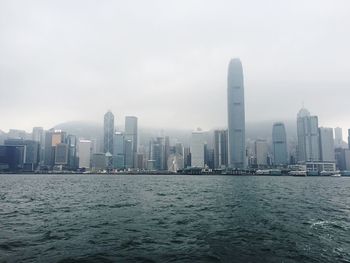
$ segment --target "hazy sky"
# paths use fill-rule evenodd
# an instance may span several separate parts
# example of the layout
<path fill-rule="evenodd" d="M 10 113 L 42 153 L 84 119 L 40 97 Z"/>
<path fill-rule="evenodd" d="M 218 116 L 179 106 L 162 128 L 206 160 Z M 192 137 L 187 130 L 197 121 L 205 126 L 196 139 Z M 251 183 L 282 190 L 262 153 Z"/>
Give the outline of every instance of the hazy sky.
<path fill-rule="evenodd" d="M 320 125 L 327 126 L 350 128 L 350 110 L 349 106 L 350 88 L 350 1 L 294 0 L 195 1 L 191 0 L 179 1 L 132 1 L 61 1 L 31 1 L 1 0 L 0 8 L 0 129 L 16 128 L 30 130 L 33 125 L 48 128 L 60 122 L 75 120 L 90 120 L 102 122 L 104 112 L 110 108 L 114 113 L 118 124 L 124 121 L 124 115 L 137 115 L 141 126 L 192 128 L 200 127 L 207 129 L 226 125 L 227 66 L 231 57 L 240 57 L 243 64 L 245 79 L 246 121 L 294 119 L 303 102 L 310 112 L 319 116 Z"/>

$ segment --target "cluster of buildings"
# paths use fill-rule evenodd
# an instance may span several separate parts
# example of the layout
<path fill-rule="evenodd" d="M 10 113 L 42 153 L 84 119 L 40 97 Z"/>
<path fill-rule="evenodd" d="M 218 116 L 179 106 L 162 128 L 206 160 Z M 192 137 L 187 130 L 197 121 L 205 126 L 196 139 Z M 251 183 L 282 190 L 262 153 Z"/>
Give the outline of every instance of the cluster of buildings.
<path fill-rule="evenodd" d="M 41 127 L 35 127 L 31 134 L 18 130 L 10 130 L 0 142 L 0 172 L 69 171 L 92 172 L 142 171 L 167 171 L 174 172 L 194 169 L 208 171 L 243 171 L 249 169 L 277 169 L 302 170 L 318 174 L 322 172 L 333 172 L 337 170 L 350 170 L 350 138 L 349 145 L 343 141 L 341 128 L 334 128 L 318 127 L 318 117 L 312 115 L 303 107 L 297 115 L 297 130 L 294 144 L 287 140 L 286 128 L 283 122 L 275 122 L 272 127 L 271 137 L 256 139 L 246 138 L 245 123 L 244 84 L 242 63 L 239 59 L 233 59 L 229 62 L 227 85 L 227 102 L 228 116 L 227 129 L 220 129 L 208 132 L 198 129 L 192 132 L 190 142 L 186 144 L 174 138 L 167 136 L 157 136 L 139 144 L 138 117 L 130 116 L 125 117 L 124 131 L 116 130 L 114 114 L 110 110 L 104 115 L 103 128 L 103 143 L 99 145 L 96 138 L 82 138 L 64 131 L 52 129 L 46 131 Z"/>

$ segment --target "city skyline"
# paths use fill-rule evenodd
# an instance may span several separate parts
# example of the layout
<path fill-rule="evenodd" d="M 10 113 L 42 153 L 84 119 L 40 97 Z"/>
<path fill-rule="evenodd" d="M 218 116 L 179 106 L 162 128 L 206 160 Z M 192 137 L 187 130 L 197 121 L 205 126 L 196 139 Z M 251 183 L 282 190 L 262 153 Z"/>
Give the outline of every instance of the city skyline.
<path fill-rule="evenodd" d="M 100 121 L 100 116 L 108 109 L 123 116 L 129 115 L 138 116 L 142 122 L 140 126 L 163 128 L 186 127 L 190 129 L 224 127 L 227 119 L 225 97 L 226 89 L 226 66 L 230 57 L 240 57 L 245 66 L 247 122 L 262 120 L 281 121 L 294 118 L 303 102 L 308 109 L 322 117 L 321 126 L 350 127 L 347 117 L 349 113 L 345 107 L 350 81 L 348 77 L 350 54 L 346 51 L 349 44 L 348 30 L 350 22 L 347 12 L 349 5 L 346 1 L 329 2 L 325 1 L 296 1 L 262 3 L 258 1 L 227 2 L 223 5 L 202 1 L 199 13 L 196 1 L 179 2 L 175 5 L 152 1 L 147 4 L 140 2 L 136 11 L 131 4 L 115 4 L 111 2 L 99 5 L 77 1 L 73 4 L 63 1 L 59 3 L 23 2 L 3 1 L 0 5 L 0 14 L 7 22 L 0 25 L 0 31 L 3 37 L 0 41 L 1 70 L 0 83 L 3 95 L 0 99 L 0 112 L 3 117 L 0 129 L 5 130 L 12 128 L 31 130 L 32 125 L 48 128 L 65 121 L 78 120 Z M 324 103 L 338 106 L 334 107 L 324 107 Z M 237 10 L 235 17 L 230 10 Z"/>

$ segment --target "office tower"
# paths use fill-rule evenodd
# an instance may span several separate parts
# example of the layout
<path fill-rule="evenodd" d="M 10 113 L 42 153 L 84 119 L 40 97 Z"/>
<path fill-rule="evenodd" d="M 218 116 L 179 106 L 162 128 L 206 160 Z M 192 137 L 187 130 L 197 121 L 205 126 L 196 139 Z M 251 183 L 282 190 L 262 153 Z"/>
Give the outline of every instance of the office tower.
<path fill-rule="evenodd" d="M 340 148 L 343 147 L 343 139 L 342 128 L 338 127 L 337 127 L 335 128 L 334 129 L 334 144 L 336 148 Z"/>
<path fill-rule="evenodd" d="M 4 145 L 7 146 L 15 146 L 22 147 L 24 148 L 20 151 L 23 151 L 22 169 L 25 171 L 33 171 L 38 167 L 39 161 L 39 154 L 40 150 L 39 146 L 39 142 L 33 140 L 15 139 L 8 139 L 4 141 Z"/>
<path fill-rule="evenodd" d="M 68 146 L 68 159 L 67 168 L 71 170 L 75 170 L 79 167 L 78 166 L 77 147 L 78 143 L 77 137 L 74 135 L 68 135 L 66 139 L 66 142 Z"/>
<path fill-rule="evenodd" d="M 165 170 L 165 152 L 164 137 L 157 137 L 155 141 L 153 138 L 150 142 L 150 144 L 149 148 L 150 152 L 149 154 L 150 158 L 151 159 L 148 159 L 153 161 L 153 168 L 157 170 Z"/>
<path fill-rule="evenodd" d="M 108 153 L 113 154 L 113 145 L 114 127 L 114 116 L 112 112 L 110 111 L 108 111 L 104 116 L 104 153 Z"/>
<path fill-rule="evenodd" d="M 228 165 L 232 168 L 238 168 L 240 169 L 245 168 L 245 117 L 244 94 L 244 87 L 243 72 L 242 65 L 240 60 L 236 58 L 231 60 L 229 64 L 228 73 L 228 78 L 227 82 L 228 86 L 228 95 L 227 99 L 228 107 L 228 142 L 229 161 Z"/>
<path fill-rule="evenodd" d="M 298 148 L 298 161 L 300 162 L 319 161 L 320 159 L 319 143 L 318 120 L 318 116 L 311 116 L 309 111 L 303 107 L 298 113 L 297 118 L 297 126 Z"/>
<path fill-rule="evenodd" d="M 11 172 L 22 171 L 24 167 L 25 155 L 25 146 L 23 145 L 15 146 L 14 144 L 13 146 L 7 145 L 0 145 L 0 171 L 9 172 Z"/>
<path fill-rule="evenodd" d="M 191 165 L 191 156 L 190 147 L 184 147 L 184 168 L 190 167 Z"/>
<path fill-rule="evenodd" d="M 125 140 L 124 141 L 124 148 L 125 164 L 125 168 L 128 169 L 134 168 L 134 157 L 133 148 L 133 144 L 132 140 L 127 139 Z"/>
<path fill-rule="evenodd" d="M 320 127 L 319 130 L 319 137 L 320 153 L 320 157 L 321 161 L 326 162 L 335 162 L 334 143 L 333 130 L 332 128 L 328 128 Z"/>
<path fill-rule="evenodd" d="M 78 147 L 77 156 L 78 154 L 79 162 L 78 167 L 81 169 L 90 169 L 91 165 L 91 159 L 92 147 L 92 143 L 90 140 L 86 140 L 80 139 L 78 142 Z"/>
<path fill-rule="evenodd" d="M 266 166 L 268 163 L 268 145 L 266 140 L 256 140 L 254 146 L 255 151 L 256 163 L 259 166 Z"/>
<path fill-rule="evenodd" d="M 32 140 L 37 141 L 39 144 L 39 149 L 40 147 L 39 154 L 39 163 L 42 165 L 44 161 L 44 158 L 45 142 L 44 138 L 45 140 L 44 134 L 45 136 L 44 129 L 41 127 L 34 127 L 32 131 Z"/>
<path fill-rule="evenodd" d="M 46 132 L 45 133 L 45 140 L 44 159 L 44 163 L 48 168 L 52 168 L 55 164 L 55 162 L 56 146 L 61 143 L 65 143 L 66 141 L 66 133 L 60 130 L 56 130 L 52 129 Z"/>
<path fill-rule="evenodd" d="M 106 155 L 105 153 L 94 153 L 92 157 L 92 170 L 96 172 L 105 170 L 107 168 L 107 164 Z"/>
<path fill-rule="evenodd" d="M 348 129 L 348 149 L 350 149 L 350 129 Z"/>
<path fill-rule="evenodd" d="M 168 159 L 170 155 L 170 141 L 169 136 L 165 136 L 164 139 L 164 170 L 168 170 Z"/>
<path fill-rule="evenodd" d="M 284 124 L 280 122 L 277 122 L 273 124 L 272 134 L 273 152 L 273 163 L 276 165 L 287 165 L 288 163 L 287 141 L 286 136 L 286 132 Z"/>
<path fill-rule="evenodd" d="M 138 151 L 138 121 L 137 117 L 133 116 L 126 116 L 125 119 L 125 139 L 130 141 L 132 145 L 132 153 L 133 157 L 131 165 L 130 169 L 135 167 L 136 155 Z"/>
<path fill-rule="evenodd" d="M 125 167 L 125 147 L 124 134 L 121 132 L 115 132 L 114 137 L 114 156 L 113 154 L 114 162 L 114 168 L 117 169 L 124 169 Z"/>
<path fill-rule="evenodd" d="M 193 131 L 192 133 L 190 149 L 191 155 L 191 166 L 194 167 L 198 167 L 203 168 L 205 164 L 204 159 L 204 146 L 205 142 L 204 137 L 204 133 L 200 130 L 198 129 L 197 131 Z"/>
<path fill-rule="evenodd" d="M 210 148 L 208 145 L 208 143 L 205 143 L 204 146 L 204 159 L 205 167 L 210 169 L 214 169 L 214 149 Z"/>
<path fill-rule="evenodd" d="M 67 166 L 68 164 L 68 144 L 66 143 L 58 143 L 55 147 L 55 165 L 59 166 L 63 167 L 62 168 Z"/>
<path fill-rule="evenodd" d="M 214 167 L 217 168 L 226 168 L 228 164 L 228 131 L 226 130 L 215 130 L 214 133 Z"/>

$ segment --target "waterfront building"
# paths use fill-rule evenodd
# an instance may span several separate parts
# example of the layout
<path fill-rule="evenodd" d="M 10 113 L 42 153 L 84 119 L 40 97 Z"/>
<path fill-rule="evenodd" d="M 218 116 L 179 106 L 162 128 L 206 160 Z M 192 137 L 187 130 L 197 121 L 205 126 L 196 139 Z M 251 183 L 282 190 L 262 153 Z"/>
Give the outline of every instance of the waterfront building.
<path fill-rule="evenodd" d="M 104 116 L 104 153 L 110 152 L 108 153 L 113 154 L 113 145 L 114 127 L 114 116 L 112 112 L 110 111 L 108 111 Z"/>
<path fill-rule="evenodd" d="M 128 139 L 125 139 L 124 142 L 124 152 L 125 164 L 125 168 L 128 169 L 134 168 L 134 157 L 133 148 L 133 144 L 132 140 Z"/>
<path fill-rule="evenodd" d="M 334 129 L 334 144 L 336 148 L 342 148 L 343 146 L 343 137 L 342 128 L 338 127 L 337 127 L 335 128 Z"/>
<path fill-rule="evenodd" d="M 348 149 L 350 149 L 350 129 L 348 129 Z"/>
<path fill-rule="evenodd" d="M 228 131 L 226 130 L 215 130 L 214 133 L 214 168 L 226 168 L 228 164 Z"/>
<path fill-rule="evenodd" d="M 326 162 L 335 162 L 334 143 L 333 130 L 332 128 L 328 128 L 320 127 L 319 130 L 319 135 L 320 153 L 320 157 L 321 161 Z"/>
<path fill-rule="evenodd" d="M 350 149 L 338 148 L 336 148 L 335 151 L 335 156 L 337 169 L 342 170 L 350 170 Z"/>
<path fill-rule="evenodd" d="M 259 167 L 262 166 L 267 166 L 268 162 L 268 145 L 266 140 L 265 140 L 260 139 L 255 141 L 254 145 L 256 165 Z"/>
<path fill-rule="evenodd" d="M 15 139 L 8 139 L 4 141 L 4 145 L 7 146 L 17 146 L 22 147 L 24 148 L 20 149 L 20 153 L 22 157 L 19 159 L 17 157 L 17 161 L 18 160 L 22 160 L 18 162 L 21 168 L 25 171 L 33 171 L 38 167 L 39 161 L 39 155 L 40 149 L 39 142 L 33 140 Z M 13 149 L 13 151 L 18 153 L 18 151 Z M 14 153 L 10 151 L 11 154 Z"/>
<path fill-rule="evenodd" d="M 68 159 L 67 168 L 70 170 L 75 170 L 78 168 L 78 164 L 77 149 L 78 140 L 76 136 L 71 134 L 67 136 L 66 142 L 68 146 Z"/>
<path fill-rule="evenodd" d="M 194 167 L 204 168 L 205 164 L 204 147 L 205 141 L 204 137 L 204 133 L 199 129 L 196 129 L 198 130 L 192 132 L 191 145 L 190 144 L 191 160 L 191 166 Z"/>
<path fill-rule="evenodd" d="M 91 140 L 88 140 L 80 139 L 78 143 L 78 150 L 79 166 L 78 164 L 79 169 L 90 169 L 91 167 L 91 158 L 92 148 L 92 144 Z"/>
<path fill-rule="evenodd" d="M 61 166 L 62 168 L 60 169 L 61 171 L 63 167 L 65 168 L 68 164 L 68 144 L 66 143 L 58 143 L 55 147 L 55 166 Z"/>
<path fill-rule="evenodd" d="M 0 171 L 10 172 L 14 172 L 23 171 L 25 159 L 25 146 L 23 145 L 0 145 Z"/>
<path fill-rule="evenodd" d="M 113 156 L 114 160 L 114 168 L 119 170 L 125 168 L 125 141 L 124 134 L 121 132 L 115 132 L 114 137 L 114 152 Z M 128 159 L 129 161 L 131 157 L 129 155 Z"/>
<path fill-rule="evenodd" d="M 61 143 L 65 143 L 66 141 L 66 134 L 64 131 L 51 129 L 51 130 L 45 132 L 45 138 L 44 159 L 44 165 L 46 165 L 50 170 L 55 164 L 55 160 L 56 146 Z"/>
<path fill-rule="evenodd" d="M 138 151 L 138 121 L 137 117 L 133 116 L 126 116 L 125 119 L 125 139 L 131 141 L 132 157 L 131 163 L 129 168 L 135 168 L 135 165 L 136 155 Z"/>
<path fill-rule="evenodd" d="M 107 166 L 106 153 L 94 153 L 92 157 L 92 170 L 95 172 L 103 171 L 107 169 Z"/>
<path fill-rule="evenodd" d="M 286 132 L 284 123 L 280 122 L 277 122 L 273 124 L 272 135 L 272 144 L 273 150 L 272 148 L 273 154 L 273 163 L 276 165 L 287 165 L 288 163 L 288 158 L 287 143 Z"/>
<path fill-rule="evenodd" d="M 309 111 L 303 107 L 299 112 L 297 116 L 297 126 L 298 148 L 298 162 L 315 162 L 320 161 L 319 141 L 318 120 L 318 116 L 311 116 Z"/>
<path fill-rule="evenodd" d="M 229 162 L 228 160 L 229 167 L 234 168 L 242 169 L 246 167 L 245 133 L 245 117 L 244 94 L 244 88 L 243 71 L 241 61 L 237 58 L 231 60 L 229 64 L 227 86 L 228 84 L 228 95 L 227 99 L 228 107 L 228 144 Z"/>
<path fill-rule="evenodd" d="M 191 166 L 191 156 L 190 147 L 184 147 L 184 168 L 187 168 Z"/>
<path fill-rule="evenodd" d="M 39 154 L 39 164 L 43 165 L 44 161 L 45 142 L 45 133 L 43 127 L 34 127 L 32 131 L 32 140 L 37 141 L 39 144 L 39 149 L 40 147 Z"/>
<path fill-rule="evenodd" d="M 155 141 L 153 138 L 150 142 L 149 151 L 150 149 L 149 156 L 149 160 L 153 160 L 154 161 L 153 165 L 153 169 L 160 170 L 165 170 L 165 160 L 164 162 L 165 156 L 165 152 L 164 137 L 157 137 Z"/>

